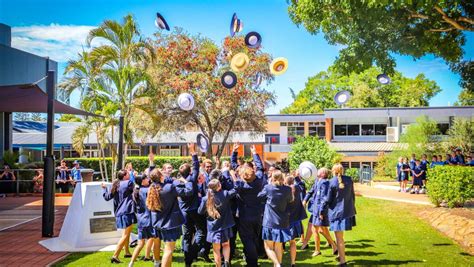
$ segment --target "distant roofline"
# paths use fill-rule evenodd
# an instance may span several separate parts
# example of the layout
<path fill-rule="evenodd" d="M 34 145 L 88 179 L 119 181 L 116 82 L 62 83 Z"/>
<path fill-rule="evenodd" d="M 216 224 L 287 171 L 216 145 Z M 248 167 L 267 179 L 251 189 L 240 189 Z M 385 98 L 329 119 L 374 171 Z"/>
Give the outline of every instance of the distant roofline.
<path fill-rule="evenodd" d="M 342 111 L 363 110 L 385 110 L 392 109 L 401 110 L 405 109 L 409 110 L 420 109 L 474 109 L 474 106 L 434 106 L 432 107 L 428 106 L 424 106 L 422 107 L 382 107 L 362 108 L 335 108 L 325 109 L 325 111 Z"/>
<path fill-rule="evenodd" d="M 267 117 L 272 116 L 272 117 L 285 116 L 319 116 L 317 115 L 322 116 L 324 116 L 324 113 L 310 113 L 308 114 L 266 114 Z"/>
<path fill-rule="evenodd" d="M 49 57 L 46 57 L 40 56 L 36 54 L 31 53 L 24 50 L 19 49 L 12 46 L 8 46 L 0 43 L 0 46 L 4 47 L 9 49 L 16 50 L 23 53 L 28 54 L 35 57 L 46 60 L 49 60 L 53 62 L 58 64 L 58 62 L 54 60 Z"/>

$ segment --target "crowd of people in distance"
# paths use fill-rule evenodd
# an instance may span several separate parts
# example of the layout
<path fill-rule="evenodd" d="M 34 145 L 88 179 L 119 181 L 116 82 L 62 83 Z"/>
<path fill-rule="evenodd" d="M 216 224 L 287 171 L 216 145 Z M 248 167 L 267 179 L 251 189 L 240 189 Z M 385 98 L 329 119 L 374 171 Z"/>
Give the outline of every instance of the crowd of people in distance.
<path fill-rule="evenodd" d="M 412 154 L 410 160 L 406 157 L 399 157 L 396 169 L 396 176 L 400 186 L 399 192 L 408 192 L 412 194 L 426 193 L 427 173 L 428 168 L 433 168 L 437 166 L 449 165 L 452 166 L 474 166 L 474 161 L 472 155 L 466 157 L 460 148 L 455 148 L 451 153 L 447 153 L 445 158 L 441 155 L 432 155 L 430 163 L 428 160 L 428 156 L 425 154 L 422 155 L 421 159 L 417 158 L 415 154 Z M 407 188 L 408 181 L 411 180 L 412 184 L 412 188 Z"/>
<path fill-rule="evenodd" d="M 344 174 L 344 170 L 341 164 L 334 165 L 331 171 L 325 168 L 319 169 L 313 186 L 307 193 L 304 182 L 297 173 L 287 174 L 272 166 L 266 171 L 254 146 L 251 147 L 253 162 L 238 161 L 239 144 L 234 144 L 231 160 L 220 163 L 219 159 L 215 159 L 215 167 L 210 159 L 204 159 L 201 165 L 193 144 L 187 144 L 191 154 L 192 164 L 185 163 L 180 166 L 177 175 L 173 177 L 173 166 L 167 163 L 159 168 L 154 165 L 154 155 L 150 153 L 149 158 L 150 166 L 139 174 L 132 168 L 120 170 L 112 185 L 103 184 L 103 196 L 106 201 L 113 201 L 117 228 L 123 230 L 123 234 L 111 259 L 111 263 L 121 263 L 120 254 L 124 249 L 125 258 L 130 258 L 129 267 L 138 260 L 154 262 L 154 266 L 172 266 L 176 241 L 181 238 L 181 248 L 186 266 L 191 266 L 196 261 L 213 262 L 209 256 L 212 248 L 213 260 L 216 266 L 231 266 L 232 259 L 236 257 L 236 238 L 238 234 L 243 246 L 243 256 L 248 266 L 258 266 L 258 260 L 263 257 L 268 258 L 276 266 L 281 266 L 285 250 L 289 252 L 291 265 L 295 267 L 297 255 L 297 239 L 303 242 L 301 249 L 307 249 L 311 233 L 316 239 L 314 257 L 321 254 L 319 232 L 326 238 L 340 266 L 346 266 L 344 232 L 355 226 L 355 197 L 352 179 Z M 138 238 L 137 246 L 132 254 L 129 247 L 133 224 L 137 224 Z M 309 228 L 305 233 L 302 222 L 307 218 L 307 207 L 310 213 Z M 334 232 L 335 242 L 331 236 L 330 230 Z M 144 257 L 138 257 L 144 248 Z"/>

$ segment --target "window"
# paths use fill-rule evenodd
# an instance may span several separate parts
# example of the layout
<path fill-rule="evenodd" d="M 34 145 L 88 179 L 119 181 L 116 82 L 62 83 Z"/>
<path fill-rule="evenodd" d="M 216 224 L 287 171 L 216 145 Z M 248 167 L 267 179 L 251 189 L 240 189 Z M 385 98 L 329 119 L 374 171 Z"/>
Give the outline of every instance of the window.
<path fill-rule="evenodd" d="M 280 139 L 279 135 L 273 134 L 269 134 L 265 136 L 266 142 L 266 144 L 278 144 L 280 143 Z"/>
<path fill-rule="evenodd" d="M 439 131 L 441 135 L 447 135 L 447 133 L 449 129 L 449 123 L 438 123 L 437 126 Z"/>
<path fill-rule="evenodd" d="M 296 139 L 297 136 L 304 136 L 304 122 L 289 122 L 287 123 L 288 127 L 288 144 L 292 144 Z"/>
<path fill-rule="evenodd" d="M 348 135 L 353 136 L 361 135 L 360 134 L 360 129 L 359 124 L 355 124 L 357 125 L 349 125 L 347 126 L 348 130 L 347 129 Z"/>
<path fill-rule="evenodd" d="M 351 168 L 360 168 L 360 162 L 351 162 Z"/>
<path fill-rule="evenodd" d="M 326 137 L 325 136 L 325 122 L 309 122 L 309 135 L 312 136 L 318 136 L 322 138 Z"/>
<path fill-rule="evenodd" d="M 374 135 L 375 133 L 375 128 L 373 124 L 364 124 L 362 125 L 361 126 L 362 130 L 361 131 L 361 135 Z"/>
<path fill-rule="evenodd" d="M 249 144 L 244 144 L 244 157 L 248 157 L 252 156 L 250 148 L 252 146 Z"/>
<path fill-rule="evenodd" d="M 349 162 L 341 162 L 341 163 L 344 168 L 344 169 L 348 169 L 349 167 Z"/>
<path fill-rule="evenodd" d="M 343 136 L 347 135 L 347 125 L 335 125 L 335 135 L 338 136 Z"/>
<path fill-rule="evenodd" d="M 375 135 L 386 135 L 386 131 L 387 125 L 385 124 L 375 124 Z"/>
<path fill-rule="evenodd" d="M 181 150 L 179 145 L 167 145 L 165 146 L 160 146 L 160 155 L 163 156 L 181 156 Z"/>

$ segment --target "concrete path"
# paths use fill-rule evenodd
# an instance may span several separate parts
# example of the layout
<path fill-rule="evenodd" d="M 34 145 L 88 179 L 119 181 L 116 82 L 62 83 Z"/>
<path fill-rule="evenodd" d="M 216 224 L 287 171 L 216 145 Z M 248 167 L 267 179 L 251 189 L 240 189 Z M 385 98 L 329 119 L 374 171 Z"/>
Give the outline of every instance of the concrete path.
<path fill-rule="evenodd" d="M 355 183 L 355 189 L 357 193 L 365 197 L 379 199 L 394 201 L 414 204 L 427 205 L 433 206 L 429 200 L 426 194 L 413 194 L 398 192 L 396 187 L 395 191 L 392 187 L 386 188 L 376 187 Z"/>

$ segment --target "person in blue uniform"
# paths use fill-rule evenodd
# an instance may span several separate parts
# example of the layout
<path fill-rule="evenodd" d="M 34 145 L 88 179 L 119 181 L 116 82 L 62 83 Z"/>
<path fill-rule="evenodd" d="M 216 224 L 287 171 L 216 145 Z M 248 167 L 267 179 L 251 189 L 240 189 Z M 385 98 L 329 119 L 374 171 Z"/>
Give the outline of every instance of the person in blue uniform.
<path fill-rule="evenodd" d="M 103 191 L 103 198 L 107 201 L 113 200 L 115 217 L 116 217 L 116 225 L 117 229 L 124 229 L 122 237 L 118 242 L 116 249 L 111 259 L 111 263 L 121 263 L 119 256 L 122 249 L 125 248 L 125 257 L 128 258 L 132 256 L 129 249 L 129 240 L 132 229 L 132 225 L 136 223 L 137 221 L 135 213 L 135 204 L 133 200 L 134 180 L 130 179 L 129 173 L 124 169 L 117 172 L 117 177 L 114 181 L 110 190 L 110 193 L 105 183 L 102 184 Z"/>
<path fill-rule="evenodd" d="M 466 165 L 468 166 L 472 166 L 470 167 L 474 166 L 474 161 L 472 157 L 470 156 L 469 155 L 466 159 Z"/>
<path fill-rule="evenodd" d="M 134 262 L 138 257 L 141 251 L 145 244 L 145 241 L 147 241 L 147 246 L 153 246 L 154 250 L 154 258 L 159 259 L 160 257 L 160 248 L 161 244 L 160 239 L 156 238 L 156 231 L 152 224 L 151 219 L 151 211 L 147 208 L 146 203 L 149 187 L 149 178 L 145 175 L 142 176 L 138 175 L 135 178 L 135 183 L 136 185 L 134 190 L 133 197 L 136 206 L 137 226 L 138 238 L 138 242 L 137 246 L 134 251 L 132 257 L 130 261 L 129 266 L 133 266 Z M 144 259 L 148 261 L 151 259 L 145 255 Z"/>
<path fill-rule="evenodd" d="M 293 199 L 291 188 L 284 185 L 284 180 L 282 172 L 277 170 L 272 173 L 269 184 L 265 185 L 262 191 L 258 194 L 258 198 L 265 203 L 265 207 L 263 220 L 262 237 L 264 241 L 265 250 L 269 259 L 273 262 L 274 266 L 279 267 L 281 266 L 283 253 L 282 243 L 292 240 L 291 235 L 289 217 L 289 206 Z"/>
<path fill-rule="evenodd" d="M 316 190 L 317 180 L 316 180 L 313 185 L 311 189 L 307 192 L 303 200 L 303 206 L 305 206 L 310 215 L 310 218 L 309 218 L 305 236 L 304 237 L 302 242 L 301 249 L 304 250 L 308 248 L 310 239 L 313 235 L 313 230 L 312 232 L 313 227 L 312 223 L 313 219 L 313 215 L 314 198 Z M 317 242 L 317 238 L 320 238 L 315 236 L 314 239 L 315 243 Z"/>
<path fill-rule="evenodd" d="M 426 175 L 429 163 L 427 160 L 427 155 L 425 154 L 423 154 L 420 163 L 421 168 L 424 170 L 423 174 L 421 176 L 422 183 L 422 187 L 424 188 L 426 187 L 426 183 L 427 177 Z"/>
<path fill-rule="evenodd" d="M 258 266 L 258 246 L 260 242 L 261 228 L 262 222 L 263 206 L 257 197 L 259 192 L 262 191 L 264 184 L 264 170 L 262 162 L 254 146 L 251 146 L 251 151 L 256 168 L 256 171 L 249 167 L 243 166 L 239 169 L 238 180 L 234 182 L 234 187 L 238 194 L 236 199 L 237 201 L 237 208 L 239 216 L 238 232 L 243 245 L 243 250 L 247 266 L 252 267 Z M 237 164 L 237 151 L 239 146 L 237 143 L 234 147 L 234 153 L 231 159 L 235 167 Z"/>
<path fill-rule="evenodd" d="M 448 164 L 451 165 L 459 165 L 459 164 L 458 160 L 456 156 L 456 152 L 453 151 L 450 155 L 449 157 Z"/>
<path fill-rule="evenodd" d="M 455 152 L 456 158 L 457 163 L 458 161 L 458 165 L 465 165 L 466 162 L 465 159 L 464 155 L 462 153 L 462 149 L 460 148 L 456 148 Z"/>
<path fill-rule="evenodd" d="M 179 206 L 184 216 L 185 221 L 183 228 L 182 249 L 184 253 L 186 266 L 190 266 L 197 257 L 199 251 L 202 257 L 208 257 L 205 251 L 207 246 L 205 238 L 206 228 L 205 218 L 203 216 L 199 215 L 197 211 L 200 203 L 199 190 L 197 182 L 199 174 L 200 165 L 199 160 L 194 148 L 194 144 L 188 144 L 188 149 L 192 157 L 192 167 L 186 163 L 179 167 L 179 173 L 181 177 L 185 178 L 193 190 L 188 196 L 183 196 L 179 198 Z"/>
<path fill-rule="evenodd" d="M 60 188 L 61 193 L 68 193 L 71 182 L 72 182 L 70 174 L 70 171 L 66 164 L 65 159 L 61 160 L 60 164 L 61 165 L 56 168 L 57 175 L 56 182 L 57 186 Z"/>
<path fill-rule="evenodd" d="M 409 166 L 412 171 L 415 168 L 416 164 L 416 155 L 414 154 L 413 153 L 409 162 Z M 411 172 L 410 174 L 412 177 L 413 179 L 413 175 Z"/>
<path fill-rule="evenodd" d="M 404 192 L 405 190 L 405 188 L 403 188 L 405 180 L 409 178 L 405 177 L 404 176 L 404 172 L 402 171 L 403 163 L 403 157 L 399 157 L 398 162 L 396 166 L 396 170 L 397 180 L 399 183 L 399 192 Z"/>
<path fill-rule="evenodd" d="M 77 183 L 82 182 L 82 178 L 81 169 L 83 169 L 82 165 L 81 167 L 79 161 L 75 160 L 73 163 L 73 167 L 74 166 L 71 170 L 71 174 L 73 181 L 74 188 L 75 187 Z"/>
<path fill-rule="evenodd" d="M 351 177 L 343 175 L 345 170 L 341 164 L 335 164 L 332 169 L 333 178 L 329 182 L 329 189 L 327 197 L 323 202 L 322 207 L 324 209 L 328 208 L 328 214 L 330 225 L 330 230 L 335 232 L 339 264 L 341 266 L 347 266 L 346 262 L 345 253 L 344 231 L 351 230 L 356 225 L 355 214 L 356 216 L 354 186 Z M 324 221 L 324 215 L 322 215 L 323 219 Z"/>
<path fill-rule="evenodd" d="M 413 184 L 413 189 L 411 193 L 414 194 L 418 194 L 420 190 L 420 187 L 423 186 L 423 181 L 422 183 L 423 176 L 425 173 L 425 171 L 419 160 L 418 161 L 417 159 L 415 168 L 412 171 L 414 177 Z"/>
<path fill-rule="evenodd" d="M 434 168 L 435 166 L 439 164 L 438 159 L 439 158 L 435 155 L 433 155 L 432 158 L 432 162 L 430 164 L 430 168 Z"/>
<path fill-rule="evenodd" d="M 295 177 L 290 175 L 286 175 L 284 183 L 285 185 L 291 188 L 293 200 L 288 207 L 290 212 L 289 216 L 290 230 L 291 235 L 290 246 L 290 255 L 291 263 L 292 267 L 296 265 L 296 238 L 300 238 L 303 233 L 303 226 L 302 221 L 307 218 L 307 215 L 304 207 L 302 204 L 302 199 L 301 195 L 302 191 L 301 186 L 296 184 Z"/>
<path fill-rule="evenodd" d="M 324 167 L 318 170 L 318 179 L 313 186 L 316 193 L 314 195 L 314 205 L 312 215 L 312 223 L 313 227 L 312 230 L 316 240 L 315 252 L 311 255 L 314 257 L 321 254 L 320 245 L 320 241 L 319 232 L 323 235 L 333 250 L 333 254 L 337 254 L 337 249 L 336 245 L 331 236 L 329 232 L 329 222 L 327 205 L 323 208 L 322 204 L 328 196 L 329 188 L 329 170 Z"/>
<path fill-rule="evenodd" d="M 213 171 L 213 178 L 211 178 L 208 184 L 207 194 L 202 200 L 198 212 L 203 215 L 207 215 L 207 236 L 206 238 L 207 242 L 212 243 L 215 264 L 219 267 L 222 265 L 221 248 L 224 256 L 224 267 L 230 267 L 230 239 L 234 234 L 231 229 L 235 224 L 231 208 L 231 199 L 235 197 L 236 193 L 235 189 L 229 190 L 223 190 L 216 171 Z"/>

